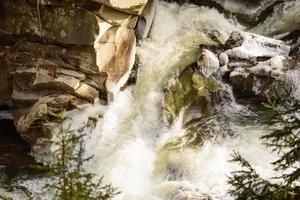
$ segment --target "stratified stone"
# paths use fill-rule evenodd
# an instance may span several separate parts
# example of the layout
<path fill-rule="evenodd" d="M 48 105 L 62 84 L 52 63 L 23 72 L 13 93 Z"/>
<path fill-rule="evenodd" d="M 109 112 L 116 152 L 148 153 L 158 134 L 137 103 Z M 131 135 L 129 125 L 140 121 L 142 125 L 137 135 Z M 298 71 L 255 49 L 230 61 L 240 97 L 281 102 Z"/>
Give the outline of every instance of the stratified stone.
<path fill-rule="evenodd" d="M 0 49 L 0 106 L 5 105 L 7 104 L 11 97 L 12 93 L 12 88 L 11 75 L 8 67 L 4 61 L 3 53 L 5 50 L 4 48 L 3 51 Z"/>
<path fill-rule="evenodd" d="M 98 12 L 97 12 L 99 16 L 107 22 L 115 26 L 121 26 L 127 28 L 133 29 L 135 26 L 138 20 L 138 16 L 128 14 L 114 9 L 107 6 L 102 6 Z"/>
<path fill-rule="evenodd" d="M 0 35 L 21 35 L 28 36 L 33 35 L 41 37 L 48 41 L 54 41 L 65 44 L 90 45 L 95 41 L 99 31 L 97 24 L 97 16 L 91 12 L 87 11 L 87 10 L 75 7 L 71 7 L 39 6 L 40 7 L 33 6 L 24 0 L 7 0 L 1 2 L 2 11 L 0 20 Z"/>
<path fill-rule="evenodd" d="M 149 0 L 130 0 L 126 1 L 122 0 L 94 0 L 92 1 L 98 2 L 105 5 L 115 9 L 129 14 L 140 15 L 143 11 L 148 1 Z"/>
<path fill-rule="evenodd" d="M 100 34 L 94 46 L 96 50 L 97 56 L 97 64 L 101 72 L 105 72 L 109 75 L 106 81 L 106 87 L 109 92 L 114 93 L 118 92 L 121 87 L 125 84 L 129 76 L 131 70 L 134 64 L 135 56 L 136 48 L 135 50 L 136 40 L 134 30 L 122 27 L 115 27 L 103 21 L 99 23 L 101 31 L 102 26 L 103 28 L 106 32 L 100 31 Z"/>
<path fill-rule="evenodd" d="M 32 145 L 34 144 L 37 138 L 41 138 L 41 137 L 43 133 L 41 131 L 40 136 L 32 134 L 29 130 L 33 128 L 34 128 L 35 124 L 34 123 L 45 118 L 45 116 L 47 116 L 49 112 L 56 112 L 60 111 L 62 105 L 66 108 L 68 108 L 71 106 L 75 106 L 73 102 L 76 102 L 76 97 L 75 97 L 71 95 L 49 95 L 51 96 L 46 96 L 39 99 L 39 101 L 34 104 L 25 115 L 21 115 L 16 121 L 16 127 L 18 131 L 27 142 Z M 16 112 L 20 112 L 17 110 L 13 111 Z M 19 115 L 16 113 L 14 113 L 14 115 Z"/>

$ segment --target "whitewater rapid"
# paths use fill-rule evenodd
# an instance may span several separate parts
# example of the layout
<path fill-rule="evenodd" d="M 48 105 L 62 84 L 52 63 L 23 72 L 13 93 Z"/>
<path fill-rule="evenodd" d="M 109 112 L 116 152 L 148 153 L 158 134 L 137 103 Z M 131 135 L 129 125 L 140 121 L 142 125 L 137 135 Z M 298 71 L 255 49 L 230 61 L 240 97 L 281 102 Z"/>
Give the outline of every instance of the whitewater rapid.
<path fill-rule="evenodd" d="M 211 140 L 207 140 L 202 146 L 192 147 L 185 145 L 184 140 L 179 144 L 179 148 L 171 150 L 165 148 L 166 144 L 184 136 L 186 132 L 181 125 L 181 117 L 179 117 L 170 128 L 165 125 L 162 111 L 163 89 L 187 66 L 196 61 L 200 44 L 209 44 L 213 42 L 206 33 L 217 30 L 225 41 L 230 33 L 234 30 L 243 28 L 233 21 L 228 20 L 214 9 L 189 5 L 180 6 L 171 3 L 159 2 L 151 31 L 150 38 L 140 42 L 137 51 L 139 59 L 139 66 L 136 85 L 128 87 L 114 96 L 114 101 L 105 106 L 98 103 L 69 113 L 69 121 L 74 129 L 82 127 L 90 117 L 96 118 L 100 117 L 94 129 L 88 129 L 89 133 L 86 141 L 87 155 L 94 155 L 93 159 L 86 166 L 87 170 L 100 176 L 104 175 L 104 181 L 118 188 L 121 194 L 116 196 L 114 200 L 181 200 L 190 199 L 207 195 L 212 199 L 225 200 L 233 199 L 226 194 L 228 189 L 227 176 L 239 167 L 229 161 L 233 150 L 240 152 L 262 176 L 267 178 L 272 176 L 272 169 L 269 162 L 275 160 L 275 156 L 261 144 L 259 137 L 268 132 L 268 128 L 260 124 L 261 116 L 255 109 L 236 103 L 231 93 L 231 101 L 217 108 L 217 115 L 211 119 L 214 123 L 212 129 L 216 135 Z M 46 179 L 31 179 L 26 181 L 22 180 L 17 183 L 35 193 L 42 193 Z M 14 199 L 25 199 L 18 193 L 13 194 Z M 224 86 L 224 90 L 231 92 L 230 86 Z"/>
<path fill-rule="evenodd" d="M 233 30 L 240 28 L 233 21 L 229 21 L 214 9 L 189 5 L 177 6 L 179 5 L 159 2 L 149 40 L 142 41 L 138 49 L 139 67 L 136 85 L 128 87 L 117 95 L 104 112 L 103 118 L 99 120 L 87 143 L 87 152 L 95 157 L 88 167 L 89 171 L 105 176 L 105 181 L 117 187 L 122 193 L 114 199 L 123 200 L 160 200 L 183 199 L 191 195 L 195 197 L 206 194 L 215 199 L 231 199 L 225 194 L 228 188 L 227 177 L 237 166 L 227 162 L 233 150 L 239 151 L 254 164 L 257 170 L 266 176 L 270 174 L 269 160 L 272 160 L 272 155 L 260 144 L 259 137 L 267 131 L 264 127 L 255 125 L 236 124 L 228 121 L 228 127 L 233 133 L 233 137 L 217 137 L 213 140 L 205 142 L 202 147 L 195 148 L 185 147 L 183 143 L 181 148 L 175 151 L 163 151 L 164 145 L 176 138 L 184 135 L 185 131 L 181 126 L 180 118 L 169 128 L 165 126 L 162 109 L 163 88 L 189 64 L 195 62 L 197 57 L 199 44 L 208 44 L 212 42 L 205 33 L 215 30 L 219 31 L 225 40 Z M 247 117 L 253 114 L 244 107 L 233 103 L 218 110 L 225 115 L 235 115 L 242 117 L 241 113 L 245 112 Z"/>

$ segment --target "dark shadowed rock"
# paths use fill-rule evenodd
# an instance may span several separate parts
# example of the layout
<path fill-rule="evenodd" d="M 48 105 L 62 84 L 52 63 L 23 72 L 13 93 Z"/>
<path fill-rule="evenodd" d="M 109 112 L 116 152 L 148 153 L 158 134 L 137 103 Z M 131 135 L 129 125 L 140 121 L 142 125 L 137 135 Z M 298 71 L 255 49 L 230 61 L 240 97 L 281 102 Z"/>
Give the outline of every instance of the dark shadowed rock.
<path fill-rule="evenodd" d="M 192 120 L 200 118 L 206 116 L 213 110 L 214 106 L 218 101 L 218 92 L 221 88 L 221 85 L 211 77 L 207 78 L 201 73 L 194 68 L 195 67 L 190 66 L 185 69 L 173 83 L 169 85 L 169 87 L 164 90 L 164 99 L 163 108 L 166 121 L 170 124 L 178 117 L 181 112 L 183 112 L 183 123 L 186 124 Z"/>
<path fill-rule="evenodd" d="M 0 24 L 0 37 L 5 35 L 12 36 L 17 35 L 38 36 L 44 38 L 44 40 L 58 42 L 64 44 L 71 44 L 84 45 L 93 44 L 98 34 L 99 30 L 97 20 L 97 16 L 89 11 L 80 8 L 72 7 L 61 7 L 33 6 L 24 0 L 14 1 L 16 0 L 9 0 L 5 1 L 1 1 L 1 5 L 3 12 L 1 13 Z"/>
<path fill-rule="evenodd" d="M 22 138 L 15 128 L 13 120 L 9 119 L 2 119 L 0 115 L 0 165 L 6 165 L 17 166 L 34 164 L 34 159 L 29 155 L 30 151 L 30 147 Z"/>

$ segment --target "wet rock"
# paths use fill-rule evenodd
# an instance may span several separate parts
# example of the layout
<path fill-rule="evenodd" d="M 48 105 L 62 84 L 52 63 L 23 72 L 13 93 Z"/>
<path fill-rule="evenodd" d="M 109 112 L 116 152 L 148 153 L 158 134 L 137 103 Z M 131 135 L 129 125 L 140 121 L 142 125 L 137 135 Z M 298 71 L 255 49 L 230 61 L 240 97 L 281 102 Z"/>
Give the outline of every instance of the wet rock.
<path fill-rule="evenodd" d="M 148 37 L 152 23 L 154 19 L 156 7 L 158 0 L 151 0 L 150 2 L 149 0 L 143 12 L 140 16 L 138 21 L 136 29 L 137 37 L 140 39 L 144 39 Z"/>
<path fill-rule="evenodd" d="M 227 54 L 225 53 L 221 53 L 220 52 L 219 57 L 220 66 L 228 65 L 229 61 L 229 58 Z"/>
<path fill-rule="evenodd" d="M 284 63 L 285 57 L 283 56 L 274 56 L 274 57 L 266 61 L 260 62 L 255 66 L 251 67 L 248 69 L 252 74 L 260 76 L 268 76 L 279 80 L 283 80 L 284 78 L 285 77 L 281 77 L 284 75 L 283 70 L 284 66 L 283 61 Z"/>
<path fill-rule="evenodd" d="M 255 97 L 264 98 L 278 95 L 278 94 L 282 95 L 287 94 L 285 84 L 287 80 L 287 71 L 297 66 L 297 55 L 291 53 L 291 47 L 282 41 L 246 32 L 234 31 L 226 42 L 224 46 L 220 46 L 215 52 L 219 54 L 218 58 L 222 66 L 221 66 L 219 70 L 223 77 L 228 78 L 237 96 Z M 219 53 L 221 49 L 223 52 Z"/>
<path fill-rule="evenodd" d="M 234 31 L 228 40 L 225 45 L 227 50 L 225 52 L 229 57 L 229 58 L 242 60 L 243 59 L 248 60 L 260 58 L 270 58 L 274 56 L 279 55 L 288 56 L 290 51 L 290 46 L 286 45 L 283 41 L 278 40 L 257 35 L 251 33 L 238 31 Z"/>
<path fill-rule="evenodd" d="M 36 140 L 44 136 L 45 130 L 33 131 L 35 129 L 40 128 L 39 125 L 42 126 L 37 122 L 41 122 L 49 112 L 59 112 L 62 106 L 67 109 L 71 107 L 75 107 L 78 103 L 78 99 L 74 96 L 70 95 L 50 95 L 40 98 L 30 109 L 29 107 L 25 114 L 19 114 L 23 111 L 18 110 L 14 110 L 13 112 L 17 130 L 22 136 L 29 144 L 34 145 Z"/>
<path fill-rule="evenodd" d="M 212 52 L 206 49 L 203 49 L 201 53 L 197 62 L 197 64 L 200 69 L 200 70 L 205 77 L 207 78 L 211 76 L 214 73 L 218 71 L 220 64 L 219 65 L 219 60 L 216 55 Z"/>
<path fill-rule="evenodd" d="M 86 77 L 85 83 L 86 83 L 95 88 L 101 92 L 105 92 L 106 90 L 106 86 L 105 86 L 107 78 L 107 73 L 100 73 L 100 75 L 95 74 L 91 74 L 87 75 L 87 79 Z"/>
<path fill-rule="evenodd" d="M 136 48 L 135 49 L 136 41 L 136 37 L 133 30 L 131 29 L 120 27 L 115 27 L 111 25 L 106 22 L 102 21 L 100 24 L 100 28 L 106 29 L 107 31 L 99 35 L 97 40 L 95 43 L 95 47 L 97 55 L 97 64 L 101 72 L 107 72 L 108 76 L 106 83 L 106 87 L 109 92 L 114 93 L 118 92 L 121 87 L 126 83 L 129 77 L 132 68 L 134 64 Z"/>
<path fill-rule="evenodd" d="M 47 136 L 45 116 L 50 111 L 55 111 L 63 105 L 70 109 L 74 109 L 77 105 L 94 102 L 95 99 L 100 98 L 100 102 L 107 102 L 107 94 L 117 93 L 121 87 L 125 85 L 135 61 L 136 33 L 144 38 L 148 35 L 154 15 L 156 1 L 138 0 L 133 1 L 81 0 L 68 0 L 64 1 L 54 0 L 43 0 L 39 1 L 31 0 L 9 0 L 0 2 L 0 106 L 6 106 L 13 112 L 13 119 L 17 129 L 29 144 L 34 147 L 36 141 L 43 136 Z M 146 26 L 136 31 L 139 18 L 146 19 Z"/>
<path fill-rule="evenodd" d="M 163 109 L 166 120 L 170 125 L 183 111 L 183 117 L 184 125 L 194 119 L 200 118 L 209 114 L 218 100 L 218 92 L 221 88 L 221 85 L 211 77 L 207 78 L 193 67 L 189 67 L 184 70 L 174 82 L 169 85 L 169 87 L 164 90 L 164 98 Z"/>
<path fill-rule="evenodd" d="M 95 74 L 99 73 L 99 69 L 96 64 L 96 55 L 94 50 L 92 46 L 79 46 L 61 47 L 56 45 L 35 43 L 31 42 L 19 41 L 5 51 L 3 56 L 6 61 L 8 65 L 7 67 L 12 71 L 18 69 L 26 69 L 36 67 L 48 70 L 49 74 L 56 75 L 62 70 L 58 68 L 63 68 L 73 70 L 72 74 L 73 73 L 80 73 Z"/>

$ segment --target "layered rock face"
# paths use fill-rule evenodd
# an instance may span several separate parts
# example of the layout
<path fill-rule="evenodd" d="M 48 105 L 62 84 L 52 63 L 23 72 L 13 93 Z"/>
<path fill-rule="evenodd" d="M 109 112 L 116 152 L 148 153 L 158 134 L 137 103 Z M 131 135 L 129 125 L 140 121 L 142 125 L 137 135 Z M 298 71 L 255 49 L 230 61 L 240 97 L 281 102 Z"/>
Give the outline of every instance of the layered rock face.
<path fill-rule="evenodd" d="M 0 2 L 0 107 L 8 107 L 13 116 L 13 120 L 17 130 L 30 146 L 35 144 L 37 139 L 47 134 L 44 130 L 45 115 L 51 111 L 59 111 L 62 105 L 67 109 L 72 109 L 81 104 L 92 103 L 99 98 L 101 102 L 105 103 L 109 92 L 115 95 L 126 82 L 135 61 L 135 49 L 137 38 L 144 38 L 148 35 L 154 15 L 156 1 L 140 0 L 127 1 L 89 0 L 68 0 L 64 1 L 52 0 L 9 0 Z"/>

